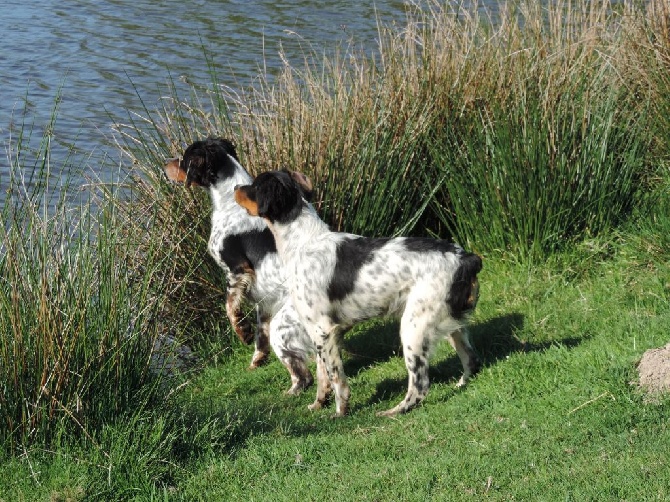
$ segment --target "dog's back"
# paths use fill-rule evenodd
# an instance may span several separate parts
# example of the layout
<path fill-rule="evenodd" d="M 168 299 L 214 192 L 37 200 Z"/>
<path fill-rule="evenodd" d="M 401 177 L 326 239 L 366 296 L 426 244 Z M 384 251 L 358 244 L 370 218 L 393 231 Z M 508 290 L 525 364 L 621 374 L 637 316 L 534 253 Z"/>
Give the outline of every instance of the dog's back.
<path fill-rule="evenodd" d="M 419 238 L 369 238 L 348 234 L 329 233 L 326 237 L 329 241 L 336 241 L 335 246 L 324 246 L 324 242 L 317 239 L 305 245 L 302 251 L 298 270 L 301 275 L 309 275 L 310 281 L 299 282 L 296 287 L 309 289 L 308 297 L 314 299 L 321 294 L 320 303 L 326 303 L 339 324 L 347 326 L 371 317 L 400 315 L 405 308 L 409 295 L 415 290 L 424 290 L 436 298 L 441 297 L 448 305 L 452 316 L 457 319 L 463 318 L 475 308 L 478 291 L 477 275 L 482 267 L 481 258 L 448 241 Z"/>

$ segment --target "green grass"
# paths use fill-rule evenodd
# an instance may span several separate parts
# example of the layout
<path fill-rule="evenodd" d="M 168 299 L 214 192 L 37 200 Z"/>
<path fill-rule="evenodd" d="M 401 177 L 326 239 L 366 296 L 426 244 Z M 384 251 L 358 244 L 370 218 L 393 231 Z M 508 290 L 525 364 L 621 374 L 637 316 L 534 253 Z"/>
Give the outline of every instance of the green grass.
<path fill-rule="evenodd" d="M 296 398 L 280 394 L 289 386 L 285 372 L 277 360 L 253 372 L 245 371 L 249 352 L 239 346 L 223 364 L 209 365 L 185 390 L 160 406 L 113 421 L 96 438 L 97 446 L 64 448 L 52 453 L 34 447 L 12 461 L 7 458 L 0 484 L 0 499 L 77 499 L 262 500 L 321 499 L 328 494 L 338 500 L 472 500 L 484 498 L 495 500 L 651 500 L 668 498 L 667 443 L 670 438 L 667 397 L 658 404 L 645 404 L 642 393 L 631 383 L 636 379 L 635 363 L 646 349 L 666 344 L 670 322 L 670 271 L 667 248 L 656 248 L 659 226 L 649 225 L 644 232 L 629 228 L 610 239 L 590 240 L 540 265 L 522 265 L 498 256 L 485 257 L 480 305 L 474 319 L 473 339 L 485 362 L 483 371 L 463 391 L 454 389 L 461 368 L 448 343 L 442 344 L 432 360 L 430 393 L 421 407 L 394 420 L 377 418 L 374 412 L 390 407 L 404 395 L 406 376 L 393 323 L 377 322 L 356 328 L 346 339 L 346 367 L 352 386 L 352 414 L 342 420 L 330 420 L 331 409 L 312 413 L 305 408 L 313 399 L 312 390 Z"/>
<path fill-rule="evenodd" d="M 37 146 L 31 140 L 33 129 L 26 125 L 19 126 L 16 150 L 11 152 L 6 195 L 0 213 L 3 223 L 0 229 L 0 436 L 0 449 L 18 456 L 36 444 L 46 448 L 78 438 L 96 444 L 95 436 L 103 424 L 132 409 L 141 408 L 160 396 L 159 365 L 151 363 L 158 355 L 156 341 L 168 334 L 178 338 L 183 334 L 162 322 L 169 285 L 154 280 L 158 268 L 164 276 L 170 273 L 168 246 L 158 237 L 140 255 L 130 239 L 121 237 L 124 229 L 118 225 L 117 207 L 93 191 L 86 193 L 74 188 L 74 180 L 86 174 L 82 164 L 78 164 L 72 151 L 58 164 L 52 162 L 53 133 L 58 108 Z"/>

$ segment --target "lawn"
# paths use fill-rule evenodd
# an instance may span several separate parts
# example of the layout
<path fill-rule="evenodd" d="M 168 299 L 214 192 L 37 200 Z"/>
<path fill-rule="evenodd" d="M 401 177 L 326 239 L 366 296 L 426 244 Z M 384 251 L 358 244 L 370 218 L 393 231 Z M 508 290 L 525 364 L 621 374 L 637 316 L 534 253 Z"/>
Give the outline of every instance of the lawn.
<path fill-rule="evenodd" d="M 521 265 L 499 256 L 485 257 L 480 304 L 473 321 L 473 340 L 485 363 L 482 372 L 463 390 L 454 389 L 461 368 L 449 344 L 443 343 L 432 359 L 430 392 L 422 407 L 395 419 L 377 418 L 375 412 L 389 407 L 404 395 L 406 377 L 394 323 L 380 321 L 357 327 L 346 339 L 346 369 L 352 381 L 352 413 L 344 419 L 330 420 L 331 410 L 307 411 L 314 394 L 311 390 L 296 398 L 281 394 L 289 386 L 285 372 L 277 360 L 253 372 L 247 371 L 248 349 L 239 345 L 217 364 L 209 364 L 167 402 L 106 427 L 94 444 L 51 452 L 36 448 L 7 462 L 0 483 L 1 500 L 159 499 L 176 500 L 391 500 L 665 500 L 670 494 L 668 399 L 647 402 L 636 384 L 636 362 L 646 349 L 667 344 L 670 321 L 670 271 L 667 250 L 656 246 L 653 233 L 647 229 L 643 236 L 622 232 L 609 239 L 592 240 L 537 266 Z"/>

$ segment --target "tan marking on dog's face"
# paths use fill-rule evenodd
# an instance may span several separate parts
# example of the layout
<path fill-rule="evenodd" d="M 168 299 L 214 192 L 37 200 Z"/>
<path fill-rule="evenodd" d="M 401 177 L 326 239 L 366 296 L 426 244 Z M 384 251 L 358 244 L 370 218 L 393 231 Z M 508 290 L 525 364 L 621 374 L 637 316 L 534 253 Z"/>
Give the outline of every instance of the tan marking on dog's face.
<path fill-rule="evenodd" d="M 172 181 L 180 183 L 186 183 L 188 187 L 191 185 L 200 186 L 200 184 L 193 181 L 189 181 L 187 176 L 187 172 L 182 168 L 181 163 L 179 158 L 173 158 L 168 160 L 167 164 L 164 166 L 164 170 L 168 178 Z"/>
<path fill-rule="evenodd" d="M 307 193 L 311 193 L 313 190 L 313 186 L 311 180 L 307 176 L 302 173 L 294 171 L 288 171 L 292 179 Z"/>
<path fill-rule="evenodd" d="M 187 180 L 187 173 L 180 167 L 180 158 L 173 158 L 168 160 L 167 164 L 164 166 L 164 170 L 168 178 L 172 181 L 183 183 Z"/>
<path fill-rule="evenodd" d="M 234 192 L 235 200 L 240 206 L 247 210 L 248 213 L 253 216 L 258 216 L 258 206 L 257 202 L 251 200 L 248 196 L 244 189 L 246 187 L 237 187 Z"/>

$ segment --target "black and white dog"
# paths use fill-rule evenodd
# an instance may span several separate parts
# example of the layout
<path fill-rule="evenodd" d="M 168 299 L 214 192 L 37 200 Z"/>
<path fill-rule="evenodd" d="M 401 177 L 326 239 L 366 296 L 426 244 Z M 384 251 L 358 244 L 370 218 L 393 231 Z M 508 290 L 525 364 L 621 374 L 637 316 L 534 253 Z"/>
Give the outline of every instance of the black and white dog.
<path fill-rule="evenodd" d="M 228 285 L 226 307 L 228 317 L 239 338 L 247 344 L 255 337 L 255 350 L 249 368 L 255 368 L 267 359 L 269 351 L 268 340 L 280 360 L 290 372 L 292 384 L 288 394 L 296 394 L 313 383 L 313 377 L 307 365 L 310 355 L 314 353 L 314 348 L 292 305 L 284 282 L 286 278 L 277 253 L 273 236 L 263 220 L 251 216 L 234 201 L 234 187 L 239 184 L 250 184 L 254 178 L 240 165 L 233 143 L 224 139 L 210 138 L 203 141 L 196 141 L 186 149 L 182 159 L 170 159 L 164 169 L 168 178 L 174 181 L 201 186 L 209 189 L 213 207 L 211 232 L 208 244 L 209 253 L 226 272 Z M 257 305 L 257 329 L 254 334 L 252 325 L 242 308 L 244 299 L 248 299 Z"/>
<path fill-rule="evenodd" d="M 470 343 L 466 327 L 469 315 L 475 307 L 478 296 L 478 273 L 482 267 L 482 259 L 449 242 L 424 238 L 367 238 L 351 234 L 331 232 L 304 197 L 311 189 L 311 183 L 302 174 L 285 171 L 261 173 L 251 184 L 235 187 L 235 200 L 252 215 L 262 217 L 268 224 L 275 238 L 277 249 L 287 271 L 290 292 L 296 309 L 317 350 L 317 397 L 309 409 L 321 409 L 332 387 L 335 394 L 337 417 L 347 414 L 350 391 L 344 371 L 338 343 L 342 333 L 358 321 L 380 316 L 393 316 L 400 319 L 400 335 L 409 378 L 407 395 L 398 405 L 379 414 L 389 416 L 408 411 L 423 400 L 429 388 L 428 358 L 435 341 L 447 336 L 462 362 L 464 372 L 458 384 L 463 385 L 480 367 L 479 360 Z"/>

